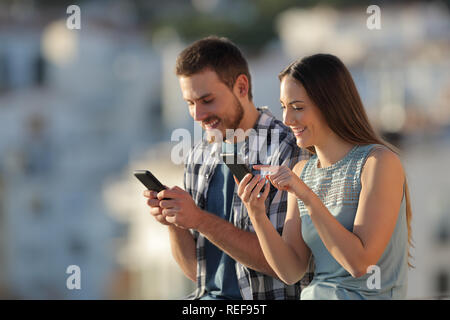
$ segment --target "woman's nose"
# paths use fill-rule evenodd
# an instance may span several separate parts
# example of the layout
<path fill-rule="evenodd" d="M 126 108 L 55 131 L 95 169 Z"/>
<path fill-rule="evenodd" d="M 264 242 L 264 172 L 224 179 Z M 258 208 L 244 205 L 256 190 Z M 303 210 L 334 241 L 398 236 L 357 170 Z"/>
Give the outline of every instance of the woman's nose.
<path fill-rule="evenodd" d="M 286 126 L 291 126 L 295 123 L 295 119 L 288 107 L 284 114 L 284 119 L 283 121 Z"/>

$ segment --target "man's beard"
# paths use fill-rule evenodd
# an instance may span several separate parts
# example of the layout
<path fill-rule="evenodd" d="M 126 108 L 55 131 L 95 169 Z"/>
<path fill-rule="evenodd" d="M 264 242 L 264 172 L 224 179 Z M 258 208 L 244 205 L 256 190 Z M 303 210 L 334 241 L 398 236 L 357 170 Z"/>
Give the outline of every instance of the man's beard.
<path fill-rule="evenodd" d="M 234 99 L 234 113 L 231 117 L 227 118 L 220 119 L 221 123 L 219 124 L 224 127 L 224 132 L 220 131 L 222 136 L 222 141 L 226 140 L 226 130 L 234 130 L 238 129 L 241 122 L 244 116 L 244 109 L 242 105 L 235 95 L 233 93 Z M 210 143 L 215 142 L 216 135 L 213 133 L 218 131 L 218 129 L 214 129 L 210 130 L 206 130 L 207 136 L 207 141 Z"/>

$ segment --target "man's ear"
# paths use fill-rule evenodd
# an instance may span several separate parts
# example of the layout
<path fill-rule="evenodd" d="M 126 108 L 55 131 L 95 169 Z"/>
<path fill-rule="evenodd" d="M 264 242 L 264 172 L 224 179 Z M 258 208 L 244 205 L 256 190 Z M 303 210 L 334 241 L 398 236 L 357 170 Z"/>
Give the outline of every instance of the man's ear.
<path fill-rule="evenodd" d="M 242 74 L 238 76 L 235 82 L 234 87 L 235 94 L 239 96 L 241 98 L 245 98 L 243 97 L 248 96 L 249 86 L 249 84 L 247 76 L 243 74 Z"/>

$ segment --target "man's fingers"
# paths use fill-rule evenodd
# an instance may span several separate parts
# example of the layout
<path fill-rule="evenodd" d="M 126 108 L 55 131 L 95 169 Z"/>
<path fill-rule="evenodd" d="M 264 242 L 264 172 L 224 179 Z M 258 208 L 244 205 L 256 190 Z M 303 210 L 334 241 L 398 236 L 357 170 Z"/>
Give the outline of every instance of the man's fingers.
<path fill-rule="evenodd" d="M 162 211 L 163 209 L 159 207 L 155 207 L 150 209 L 150 213 L 151 215 L 157 217 L 155 216 L 162 215 Z"/>
<path fill-rule="evenodd" d="M 151 207 L 159 207 L 160 200 L 159 200 L 156 198 L 151 198 L 147 200 L 147 205 Z"/>
<path fill-rule="evenodd" d="M 175 207 L 177 203 L 176 200 L 169 200 L 165 199 L 167 200 L 160 200 L 159 202 L 159 206 L 162 208 L 173 208 Z"/>
<path fill-rule="evenodd" d="M 179 228 L 183 229 L 187 229 L 186 228 L 182 226 L 177 224 L 177 217 L 175 216 L 168 216 L 165 218 L 167 222 L 176 226 Z"/>
<path fill-rule="evenodd" d="M 168 198 L 170 199 L 179 197 L 180 193 L 180 191 L 184 191 L 182 189 L 176 186 L 170 189 L 166 189 L 161 191 L 157 194 L 157 198 L 160 200 L 165 199 L 163 198 Z"/>
<path fill-rule="evenodd" d="M 162 209 L 162 215 L 167 218 L 167 217 L 171 217 L 175 216 L 178 212 L 178 210 L 171 208 L 169 209 Z"/>
<path fill-rule="evenodd" d="M 157 196 L 157 192 L 150 190 L 144 190 L 143 195 L 145 196 L 143 197 L 150 198 L 156 198 Z"/>
<path fill-rule="evenodd" d="M 171 223 L 169 223 L 163 215 L 158 215 L 154 217 L 156 221 L 163 225 L 167 225 L 166 226 L 171 225 Z"/>
<path fill-rule="evenodd" d="M 161 200 L 164 199 L 173 199 L 177 197 L 178 197 L 178 191 L 173 189 L 165 189 L 158 193 L 157 197 Z"/>
<path fill-rule="evenodd" d="M 166 221 L 172 224 L 174 224 L 176 220 L 176 217 L 174 216 L 166 216 L 165 219 Z"/>
<path fill-rule="evenodd" d="M 187 229 L 186 228 L 182 226 L 177 224 L 177 216 L 175 215 L 173 216 L 166 216 L 166 218 L 165 218 L 168 223 L 173 224 L 179 228 L 183 229 Z"/>

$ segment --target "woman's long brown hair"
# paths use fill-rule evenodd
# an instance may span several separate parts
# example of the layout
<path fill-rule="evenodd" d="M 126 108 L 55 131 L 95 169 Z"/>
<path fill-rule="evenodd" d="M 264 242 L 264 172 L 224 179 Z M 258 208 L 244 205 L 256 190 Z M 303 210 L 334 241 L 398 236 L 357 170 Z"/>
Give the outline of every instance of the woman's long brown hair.
<path fill-rule="evenodd" d="M 308 95 L 321 112 L 330 129 L 346 142 L 359 145 L 376 144 L 382 145 L 399 155 L 399 150 L 395 147 L 380 137 L 374 130 L 369 121 L 360 97 L 350 73 L 343 63 L 337 57 L 330 54 L 316 54 L 293 62 L 282 71 L 279 75 L 280 82 L 287 75 L 291 76 L 302 84 Z M 412 213 L 408 185 L 405 176 L 405 190 L 406 212 L 408 235 L 408 241 L 409 247 L 414 247 L 412 241 L 411 223 Z M 413 267 L 409 260 L 412 256 L 408 250 L 408 266 Z M 307 147 L 310 152 L 315 153 L 314 147 Z"/>

